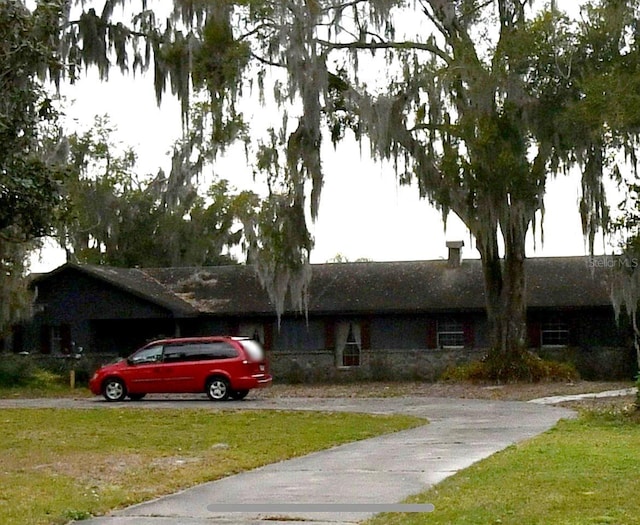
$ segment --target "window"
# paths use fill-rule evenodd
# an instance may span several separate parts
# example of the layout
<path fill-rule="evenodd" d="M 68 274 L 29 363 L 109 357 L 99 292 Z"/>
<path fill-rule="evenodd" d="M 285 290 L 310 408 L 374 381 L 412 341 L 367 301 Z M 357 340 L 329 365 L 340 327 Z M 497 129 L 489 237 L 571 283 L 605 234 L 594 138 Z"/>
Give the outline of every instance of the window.
<path fill-rule="evenodd" d="M 443 320 L 437 322 L 437 344 L 438 348 L 463 348 L 465 345 L 465 337 L 464 326 L 461 321 L 453 320 Z"/>
<path fill-rule="evenodd" d="M 179 345 L 173 345 L 165 348 L 164 357 L 164 362 L 199 361 L 218 359 L 232 358 L 237 356 L 237 351 L 230 345 L 224 342 L 214 342 L 210 343 L 198 343 Z"/>
<path fill-rule="evenodd" d="M 184 345 L 177 345 L 173 346 L 169 346 L 165 347 L 164 351 L 163 360 L 166 363 L 172 363 L 183 362 L 188 360 L 188 354 L 187 350 Z"/>
<path fill-rule="evenodd" d="M 550 321 L 542 324 L 540 333 L 542 346 L 568 346 L 569 342 L 569 331 L 568 326 L 566 323 L 558 321 Z"/>
<path fill-rule="evenodd" d="M 130 359 L 131 364 L 137 365 L 142 364 L 159 362 L 161 360 L 162 356 L 163 347 L 159 345 L 146 348 L 141 350 L 135 353 Z"/>
<path fill-rule="evenodd" d="M 208 345 L 207 352 L 211 355 L 213 359 L 221 359 L 232 358 L 237 357 L 238 353 L 237 350 L 230 345 L 223 342 L 217 343 L 212 343 Z"/>
<path fill-rule="evenodd" d="M 337 325 L 336 343 L 337 365 L 341 367 L 353 367 L 360 366 L 361 362 L 361 350 L 362 346 L 361 337 L 361 328 L 359 323 L 352 322 L 342 323 Z"/>

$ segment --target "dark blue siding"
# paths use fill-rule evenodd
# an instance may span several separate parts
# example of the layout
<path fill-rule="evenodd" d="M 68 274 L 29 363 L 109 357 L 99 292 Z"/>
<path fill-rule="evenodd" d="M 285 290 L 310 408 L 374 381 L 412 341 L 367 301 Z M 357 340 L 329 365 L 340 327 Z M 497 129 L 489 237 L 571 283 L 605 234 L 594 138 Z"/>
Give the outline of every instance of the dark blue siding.
<path fill-rule="evenodd" d="M 371 344 L 372 350 L 379 349 L 398 349 L 396 350 L 408 349 L 425 348 L 427 336 L 426 331 L 426 318 L 422 317 L 398 317 L 387 318 L 371 318 Z"/>
<path fill-rule="evenodd" d="M 309 320 L 308 324 L 304 318 L 298 319 L 288 318 L 282 320 L 280 328 L 275 328 L 273 336 L 274 338 L 273 349 L 279 351 L 296 351 L 301 352 L 323 350 L 325 346 L 324 340 L 325 336 L 324 322 L 321 320 Z"/>

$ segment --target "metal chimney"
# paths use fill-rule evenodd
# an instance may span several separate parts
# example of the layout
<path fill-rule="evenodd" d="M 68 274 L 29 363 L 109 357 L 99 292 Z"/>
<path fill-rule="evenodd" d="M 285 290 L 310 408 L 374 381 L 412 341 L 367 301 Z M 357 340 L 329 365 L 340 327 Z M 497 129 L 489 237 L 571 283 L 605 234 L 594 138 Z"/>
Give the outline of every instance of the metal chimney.
<path fill-rule="evenodd" d="M 461 250 L 464 245 L 464 241 L 447 241 L 446 245 L 448 249 L 448 263 L 449 267 L 460 267 L 462 260 Z"/>

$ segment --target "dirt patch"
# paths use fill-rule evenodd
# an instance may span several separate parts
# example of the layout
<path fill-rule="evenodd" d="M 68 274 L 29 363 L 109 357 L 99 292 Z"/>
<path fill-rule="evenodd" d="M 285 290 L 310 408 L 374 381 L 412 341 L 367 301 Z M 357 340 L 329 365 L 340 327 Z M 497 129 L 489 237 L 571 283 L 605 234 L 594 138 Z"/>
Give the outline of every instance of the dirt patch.
<path fill-rule="evenodd" d="M 94 488 L 109 486 L 115 487 L 121 485 L 129 472 L 143 467 L 148 461 L 140 454 L 131 454 L 105 455 L 76 452 L 72 455 L 66 456 L 64 461 L 57 461 L 52 463 L 35 465 L 31 468 L 36 471 L 46 471 L 54 476 L 60 474 L 74 478 L 85 487 Z"/>
<path fill-rule="evenodd" d="M 600 382 L 579 381 L 575 382 L 542 383 L 521 383 L 498 385 L 493 385 L 458 382 L 454 383 L 444 382 L 431 383 L 419 382 L 385 382 L 355 383 L 336 385 L 287 385 L 275 384 L 266 389 L 252 391 L 251 398 L 311 397 L 332 398 L 389 397 L 410 396 L 487 399 L 492 400 L 507 400 L 526 401 L 544 397 L 593 393 L 630 388 L 634 386 L 634 382 Z M 610 398 L 596 402 L 606 401 Z"/>

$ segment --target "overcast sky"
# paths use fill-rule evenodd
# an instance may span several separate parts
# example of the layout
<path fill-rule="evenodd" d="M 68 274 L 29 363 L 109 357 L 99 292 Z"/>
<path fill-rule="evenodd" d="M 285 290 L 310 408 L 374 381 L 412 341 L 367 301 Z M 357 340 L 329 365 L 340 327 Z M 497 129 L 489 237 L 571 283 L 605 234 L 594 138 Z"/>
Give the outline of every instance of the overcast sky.
<path fill-rule="evenodd" d="M 446 240 L 465 240 L 464 257 L 474 258 L 478 256 L 467 230 L 453 214 L 449 218 L 446 231 L 439 212 L 419 198 L 416 187 L 398 187 L 392 169 L 369 160 L 367 150 L 361 152 L 357 143 L 344 143 L 335 150 L 328 145 L 323 160 L 325 177 L 318 222 L 311 228 L 316 240 L 311 262 L 324 262 L 339 255 L 351 261 L 361 258 L 380 261 L 434 259 L 443 258 L 447 256 Z M 62 94 L 67 97 L 67 113 L 70 121 L 85 129 L 90 125 L 95 115 L 107 114 L 118 127 L 117 139 L 136 150 L 141 172 L 156 172 L 161 165 L 167 171 L 169 163 L 167 152 L 180 131 L 180 117 L 178 104 L 168 96 L 159 109 L 156 104 L 152 83 L 149 78 L 126 79 L 113 72 L 108 83 L 97 83 L 94 71 L 90 73 L 72 88 L 65 87 Z M 582 235 L 577 205 L 579 194 L 579 177 L 573 176 L 549 180 L 545 202 L 544 243 L 538 230 L 535 243 L 530 233 L 527 256 L 583 255 L 587 253 Z M 241 154 L 230 154 L 213 168 L 215 173 L 240 189 L 252 189 L 251 172 Z M 49 248 L 32 266 L 32 271 L 50 271 L 64 262 L 62 251 Z M 259 107 L 252 118 L 270 120 L 274 113 Z M 600 242 L 598 254 L 604 249 Z"/>

